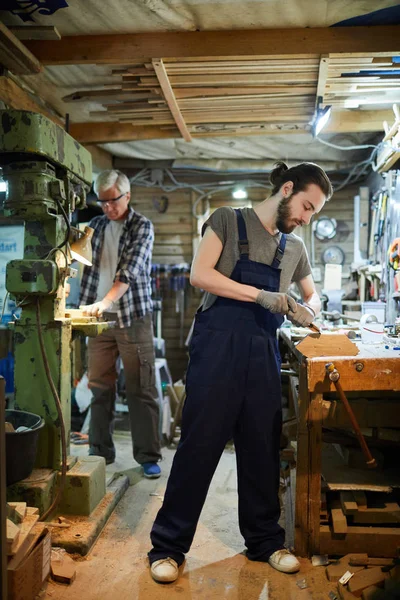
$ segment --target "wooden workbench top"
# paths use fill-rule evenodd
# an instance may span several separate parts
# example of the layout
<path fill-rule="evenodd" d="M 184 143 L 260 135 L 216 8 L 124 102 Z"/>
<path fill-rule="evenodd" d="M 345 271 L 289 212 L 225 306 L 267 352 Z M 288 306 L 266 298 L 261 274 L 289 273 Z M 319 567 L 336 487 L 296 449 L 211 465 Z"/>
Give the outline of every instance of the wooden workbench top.
<path fill-rule="evenodd" d="M 400 350 L 386 349 L 383 344 L 377 345 L 364 344 L 360 341 L 355 342 L 359 350 L 357 356 L 329 356 L 308 358 L 296 349 L 297 341 L 292 341 L 289 329 L 283 328 L 279 330 L 279 335 L 307 371 L 307 382 L 309 391 L 324 392 L 335 390 L 325 371 L 325 365 L 332 361 L 340 374 L 340 381 L 344 390 L 385 390 L 400 391 Z"/>

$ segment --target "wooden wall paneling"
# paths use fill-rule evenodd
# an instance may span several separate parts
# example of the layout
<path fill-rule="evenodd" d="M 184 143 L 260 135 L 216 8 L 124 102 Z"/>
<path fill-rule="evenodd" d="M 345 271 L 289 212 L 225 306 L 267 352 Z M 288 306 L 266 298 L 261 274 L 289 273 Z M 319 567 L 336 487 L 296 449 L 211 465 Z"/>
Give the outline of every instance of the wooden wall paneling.
<path fill-rule="evenodd" d="M 169 193 L 155 187 L 151 188 L 132 187 L 132 202 L 134 209 L 148 218 L 153 222 L 155 231 L 155 239 L 153 251 L 153 263 L 172 265 L 183 263 L 191 264 L 193 254 L 192 243 L 195 231 L 195 225 L 192 213 L 192 194 L 191 190 L 179 189 Z M 177 309 L 176 292 L 168 288 L 163 295 L 163 307 L 162 334 L 166 344 L 166 356 L 171 373 L 174 380 L 181 379 L 184 375 L 188 360 L 187 354 L 188 348 L 180 343 L 180 332 L 181 316 Z M 183 340 L 185 341 L 189 332 L 195 312 L 200 301 L 200 293 L 190 286 L 188 280 L 185 295 L 185 308 L 183 322 Z M 162 204 L 162 197 L 168 197 L 168 206 L 166 212 L 160 213 L 156 208 Z"/>

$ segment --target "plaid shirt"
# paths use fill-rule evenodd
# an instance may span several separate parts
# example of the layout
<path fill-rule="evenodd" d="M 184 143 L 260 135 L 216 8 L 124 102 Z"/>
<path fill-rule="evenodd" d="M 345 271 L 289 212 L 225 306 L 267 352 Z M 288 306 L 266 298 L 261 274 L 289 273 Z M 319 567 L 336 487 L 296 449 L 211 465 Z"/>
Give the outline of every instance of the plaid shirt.
<path fill-rule="evenodd" d="M 129 284 L 129 288 L 118 302 L 118 327 L 130 327 L 134 319 L 140 318 L 152 311 L 151 290 L 151 269 L 152 251 L 154 239 L 154 230 L 151 221 L 142 215 L 130 208 L 120 237 L 118 251 L 118 265 L 114 280 Z M 80 305 L 87 305 L 95 302 L 99 280 L 99 275 L 101 255 L 104 239 L 105 228 L 110 221 L 106 215 L 94 217 L 88 225 L 94 229 L 92 240 L 93 263 L 91 267 L 85 265 L 81 284 Z"/>

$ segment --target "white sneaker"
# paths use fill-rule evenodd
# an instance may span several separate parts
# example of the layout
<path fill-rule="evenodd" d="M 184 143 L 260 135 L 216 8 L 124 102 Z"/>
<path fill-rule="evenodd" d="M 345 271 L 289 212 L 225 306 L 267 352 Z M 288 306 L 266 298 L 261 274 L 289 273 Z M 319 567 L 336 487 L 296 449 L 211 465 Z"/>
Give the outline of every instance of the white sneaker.
<path fill-rule="evenodd" d="M 151 564 L 151 573 L 152 577 L 155 581 L 160 582 L 167 583 L 176 581 L 178 577 L 179 573 L 179 568 L 177 562 L 168 556 L 167 558 L 161 559 Z"/>
<path fill-rule="evenodd" d="M 292 573 L 297 572 L 300 568 L 300 564 L 296 557 L 292 554 L 286 549 L 282 549 L 273 553 L 269 558 L 268 563 L 274 568 L 279 571 L 287 573 Z"/>

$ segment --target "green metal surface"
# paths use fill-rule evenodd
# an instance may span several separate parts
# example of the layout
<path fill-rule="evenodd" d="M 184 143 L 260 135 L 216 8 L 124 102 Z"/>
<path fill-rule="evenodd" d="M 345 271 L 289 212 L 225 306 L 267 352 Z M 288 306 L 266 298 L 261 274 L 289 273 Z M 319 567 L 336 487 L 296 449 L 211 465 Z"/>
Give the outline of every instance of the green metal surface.
<path fill-rule="evenodd" d="M 22 111 L 6 110 L 0 112 L 1 125 L 0 136 L 0 161 L 7 184 L 7 190 L 1 222 L 18 221 L 25 224 L 23 260 L 11 262 L 7 267 L 6 287 L 22 308 L 20 319 L 15 322 L 14 333 L 15 363 L 14 374 L 16 407 L 42 416 L 46 422 L 39 439 L 36 467 L 59 469 L 61 462 L 61 430 L 55 402 L 47 377 L 39 341 L 39 330 L 41 331 L 51 376 L 60 399 L 64 417 L 67 443 L 69 448 L 71 381 L 71 348 L 72 328 L 71 319 L 65 319 L 65 296 L 64 285 L 69 261 L 65 253 L 70 212 L 85 205 L 86 194 L 91 184 L 91 155 L 62 129 L 42 115 Z M 40 323 L 37 318 L 37 301 L 40 306 Z"/>
<path fill-rule="evenodd" d="M 106 478 L 105 461 L 103 457 L 89 456 L 80 458 L 67 474 L 63 496 L 59 509 L 62 514 L 69 514 L 89 516 L 101 501 L 106 493 Z"/>
<path fill-rule="evenodd" d="M 59 283 L 59 275 L 57 266 L 55 262 L 50 260 L 14 260 L 8 262 L 6 268 L 6 289 L 11 293 L 15 295 L 22 294 L 41 295 L 56 294 Z"/>
<path fill-rule="evenodd" d="M 12 110 L 2 110 L 0 114 L 1 125 L 0 132 L 0 144 L 1 152 L 5 154 L 22 154 L 40 156 L 78 177 L 85 184 L 90 187 L 92 175 L 92 163 L 90 153 L 60 127 L 43 115 L 26 111 Z"/>

